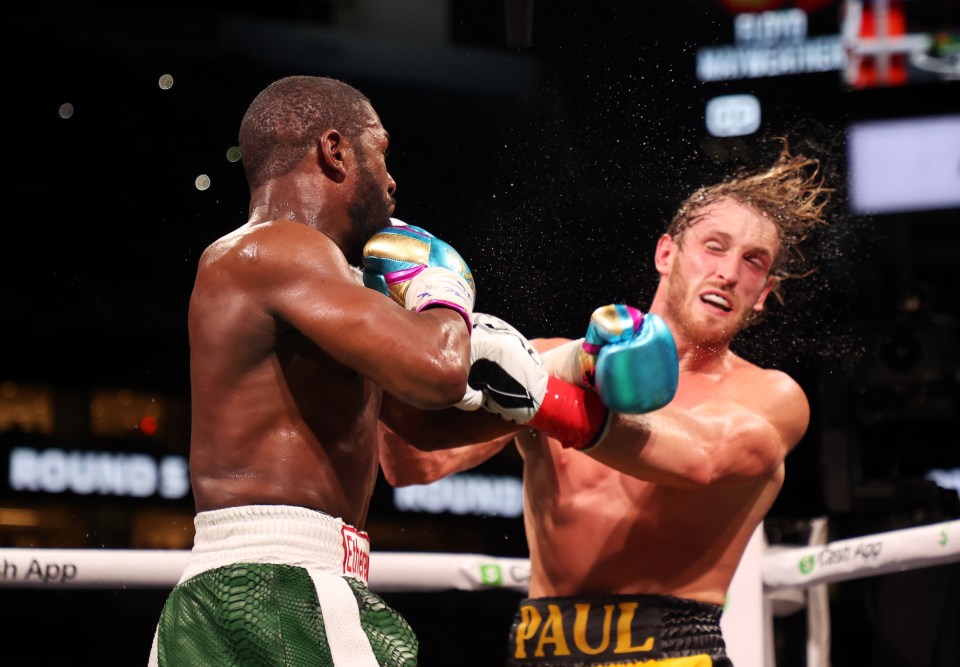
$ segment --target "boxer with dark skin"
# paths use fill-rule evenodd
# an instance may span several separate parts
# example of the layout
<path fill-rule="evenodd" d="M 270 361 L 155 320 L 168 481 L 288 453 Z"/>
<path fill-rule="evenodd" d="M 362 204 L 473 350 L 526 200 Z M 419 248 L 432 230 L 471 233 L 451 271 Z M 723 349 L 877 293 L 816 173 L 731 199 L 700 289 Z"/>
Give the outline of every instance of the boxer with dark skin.
<path fill-rule="evenodd" d="M 253 173 L 248 223 L 210 245 L 201 257 L 188 312 L 191 354 L 192 416 L 190 468 L 197 511 L 251 504 L 290 504 L 321 510 L 362 529 L 378 468 L 376 431 L 382 390 L 402 397 L 411 404 L 425 409 L 447 407 L 463 396 L 469 357 L 469 336 L 463 320 L 454 310 L 436 308 L 416 314 L 398 307 L 363 286 L 358 272 L 363 244 L 373 233 L 388 225 L 396 186 L 385 165 L 388 136 L 371 106 L 364 104 L 359 132 L 352 138 L 332 127 L 321 134 L 292 171 L 267 179 Z"/>
<path fill-rule="evenodd" d="M 260 642 L 258 664 L 290 664 L 283 656 L 294 650 L 319 665 L 415 665 L 417 641 L 411 636 L 388 638 L 381 646 L 369 641 L 360 655 L 342 646 L 366 642 L 354 638 L 338 644 L 330 619 L 353 608 L 358 633 L 370 594 L 355 582 L 366 577 L 367 538 L 363 530 L 378 470 L 378 417 L 384 391 L 425 410 L 451 406 L 463 396 L 469 367 L 469 327 L 458 311 L 439 307 L 414 313 L 364 286 L 359 269 L 364 244 L 375 232 L 390 225 L 396 185 L 385 164 L 389 137 L 368 99 L 345 83 L 320 77 L 289 77 L 273 83 L 253 101 L 241 124 L 240 146 L 251 193 L 247 223 L 212 243 L 201 255 L 189 307 L 190 368 L 192 396 L 190 471 L 198 518 L 194 557 L 164 609 L 150 664 L 239 664 L 243 651 Z M 217 616 L 224 602 L 213 601 L 209 611 L 192 599 L 191 578 L 206 590 L 250 576 L 251 566 L 236 563 L 255 563 L 258 584 L 233 593 L 238 598 L 282 600 L 317 587 L 305 602 L 323 608 L 323 620 L 303 619 L 310 641 L 290 647 L 296 637 L 290 617 L 283 621 L 285 632 L 275 636 L 252 627 L 249 637 L 236 631 L 236 620 Z M 262 582 L 277 581 L 295 565 L 298 589 L 271 588 Z M 268 629 L 274 608 L 244 608 Z M 210 634 L 199 639 L 187 635 L 194 627 Z M 337 582 L 318 584 L 331 568 Z M 340 577 L 353 576 L 348 587 Z"/>
<path fill-rule="evenodd" d="M 731 351 L 730 342 L 763 310 L 766 299 L 777 292 L 800 243 L 812 227 L 822 223 L 827 191 L 816 177 L 815 162 L 785 151 L 773 167 L 697 191 L 681 206 L 666 233 L 659 240 L 653 257 L 660 281 L 649 311 L 662 317 L 673 334 L 679 357 L 678 393 L 666 407 L 646 414 L 612 414 L 607 435 L 585 453 L 567 447 L 537 430 L 520 428 L 484 412 L 416 413 L 397 403 L 384 405 L 390 427 L 383 426 L 383 467 L 388 481 L 397 486 L 426 483 L 479 464 L 514 441 L 524 461 L 524 519 L 531 563 L 530 599 L 521 603 L 509 642 L 509 665 L 583 664 L 607 664 L 613 658 L 636 661 L 705 656 L 711 661 L 690 664 L 728 665 L 718 622 L 729 585 L 748 542 L 772 505 L 784 481 L 786 457 L 806 432 L 810 413 L 807 398 L 798 383 L 779 370 L 761 368 Z M 655 618 L 694 613 L 702 630 L 661 635 Z M 584 635 L 584 628 L 602 627 L 606 606 L 615 609 L 605 627 L 632 627 L 631 641 L 621 645 L 624 635 L 606 637 L 608 652 L 593 651 L 603 645 L 603 630 Z M 553 357 L 578 344 L 564 339 L 532 340 L 550 370 Z M 632 626 L 616 626 L 626 607 L 629 603 Z M 645 609 L 653 610 L 645 625 L 635 623 Z"/>

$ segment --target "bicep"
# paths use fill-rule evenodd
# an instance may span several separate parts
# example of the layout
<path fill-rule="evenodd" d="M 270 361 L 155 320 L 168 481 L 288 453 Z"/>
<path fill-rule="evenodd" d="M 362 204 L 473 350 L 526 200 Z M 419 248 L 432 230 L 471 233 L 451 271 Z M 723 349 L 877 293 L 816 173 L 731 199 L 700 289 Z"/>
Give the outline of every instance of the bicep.
<path fill-rule="evenodd" d="M 780 468 L 788 454 L 804 435 L 809 422 L 809 407 L 805 394 L 797 383 L 784 374 L 773 371 L 766 371 L 762 381 L 751 383 L 732 400 L 708 404 L 698 408 L 701 418 L 716 421 L 719 434 L 712 451 L 717 463 L 713 473 L 716 479 L 747 480 L 769 476 Z"/>
<path fill-rule="evenodd" d="M 616 415 L 609 436 L 590 454 L 596 459 L 627 474 L 653 482 L 688 488 L 728 482 L 737 483 L 754 480 L 774 474 L 805 431 L 809 417 L 809 408 L 801 390 L 786 383 L 763 383 L 731 400 L 702 401 L 691 408 L 672 404 L 646 415 Z"/>
<path fill-rule="evenodd" d="M 375 352 L 382 358 L 399 354 L 418 337 L 408 313 L 381 294 L 336 275 L 316 272 L 289 291 L 276 294 L 272 305 L 276 316 L 288 323 L 344 365 L 360 370 Z"/>
<path fill-rule="evenodd" d="M 439 449 L 427 450 L 414 446 L 381 420 L 379 426 L 381 467 L 388 482 L 396 487 L 418 484 L 427 484 L 452 474 L 473 468 L 501 451 L 506 444 L 512 440 L 512 435 L 501 436 L 488 441 Z"/>

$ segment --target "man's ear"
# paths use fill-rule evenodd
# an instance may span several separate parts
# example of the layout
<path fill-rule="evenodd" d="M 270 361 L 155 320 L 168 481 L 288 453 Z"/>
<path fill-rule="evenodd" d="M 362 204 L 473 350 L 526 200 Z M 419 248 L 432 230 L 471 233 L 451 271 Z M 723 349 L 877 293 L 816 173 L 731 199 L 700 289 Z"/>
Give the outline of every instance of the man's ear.
<path fill-rule="evenodd" d="M 344 164 L 345 154 L 349 149 L 349 142 L 336 129 L 327 129 L 320 138 L 318 146 L 318 159 L 321 170 L 329 177 L 339 183 L 346 179 L 346 168 Z"/>
<path fill-rule="evenodd" d="M 669 272 L 672 263 L 672 259 L 677 250 L 677 244 L 673 237 L 665 233 L 659 238 L 655 252 L 655 267 L 660 274 L 665 274 Z"/>
<path fill-rule="evenodd" d="M 771 275 L 768 279 L 767 284 L 752 307 L 753 311 L 760 312 L 763 310 L 766 299 L 776 284 L 777 280 L 775 276 Z"/>

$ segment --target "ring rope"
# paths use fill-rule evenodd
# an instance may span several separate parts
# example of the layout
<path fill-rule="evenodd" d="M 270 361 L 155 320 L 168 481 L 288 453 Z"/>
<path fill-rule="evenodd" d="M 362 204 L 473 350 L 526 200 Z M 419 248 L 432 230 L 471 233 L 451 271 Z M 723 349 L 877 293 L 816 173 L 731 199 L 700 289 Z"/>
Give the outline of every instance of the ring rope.
<path fill-rule="evenodd" d="M 171 588 L 178 582 L 190 555 L 190 550 L 120 549 L 56 549 L 0 548 L 0 588 Z M 370 589 L 383 592 L 429 592 L 449 590 L 477 590 L 497 588 L 526 592 L 529 584 L 530 566 L 527 558 L 505 558 L 473 554 L 422 553 L 408 552 L 372 552 L 370 558 Z"/>
<path fill-rule="evenodd" d="M 809 547 L 768 546 L 762 565 L 764 589 L 767 593 L 782 589 L 799 588 L 960 561 L 960 520 L 946 522 L 847 539 Z M 0 548 L 0 588 L 172 588 L 178 581 L 190 554 L 188 550 L 80 549 Z M 449 590 L 474 590 L 505 589 L 526 593 L 531 573 L 527 558 L 506 558 L 477 554 L 393 552 L 372 552 L 371 557 L 370 589 L 383 592 L 431 592 Z"/>
<path fill-rule="evenodd" d="M 770 546 L 764 555 L 762 569 L 764 588 L 767 592 L 794 587 L 807 588 L 817 585 L 902 571 L 960 561 L 960 520 L 939 523 L 874 534 L 805 547 Z"/>

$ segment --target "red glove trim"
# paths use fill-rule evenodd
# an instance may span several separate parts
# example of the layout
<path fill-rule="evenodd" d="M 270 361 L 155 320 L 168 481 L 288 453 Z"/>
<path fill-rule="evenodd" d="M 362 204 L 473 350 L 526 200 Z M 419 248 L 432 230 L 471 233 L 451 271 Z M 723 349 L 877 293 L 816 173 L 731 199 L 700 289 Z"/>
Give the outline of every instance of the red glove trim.
<path fill-rule="evenodd" d="M 548 380 L 547 389 L 540 407 L 535 416 L 525 425 L 543 431 L 546 435 L 559 439 L 563 446 L 583 450 L 596 445 L 605 433 L 609 417 L 609 411 L 595 392 L 550 376 Z"/>

